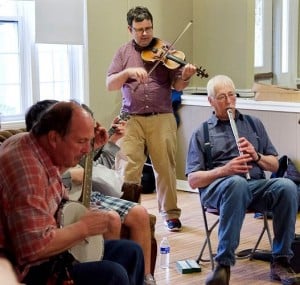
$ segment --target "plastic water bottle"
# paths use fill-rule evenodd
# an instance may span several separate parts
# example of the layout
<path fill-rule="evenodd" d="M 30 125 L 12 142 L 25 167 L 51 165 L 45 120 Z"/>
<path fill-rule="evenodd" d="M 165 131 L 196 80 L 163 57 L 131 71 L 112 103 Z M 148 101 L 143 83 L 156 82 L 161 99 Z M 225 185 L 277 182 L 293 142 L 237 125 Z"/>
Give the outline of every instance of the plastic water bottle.
<path fill-rule="evenodd" d="M 164 237 L 161 242 L 160 245 L 160 267 L 164 269 L 169 268 L 170 250 L 170 245 L 168 240 L 167 237 Z"/>

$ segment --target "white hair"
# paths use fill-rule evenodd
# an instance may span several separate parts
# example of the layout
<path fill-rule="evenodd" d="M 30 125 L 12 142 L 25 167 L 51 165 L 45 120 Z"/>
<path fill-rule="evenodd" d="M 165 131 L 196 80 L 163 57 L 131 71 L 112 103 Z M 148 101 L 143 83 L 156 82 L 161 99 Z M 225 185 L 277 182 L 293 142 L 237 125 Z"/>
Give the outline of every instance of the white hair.
<path fill-rule="evenodd" d="M 220 88 L 221 87 L 228 86 L 234 89 L 235 91 L 235 86 L 231 78 L 225 75 L 216 75 L 209 80 L 207 84 L 207 93 L 209 97 L 214 97 L 216 94 L 216 90 Z"/>

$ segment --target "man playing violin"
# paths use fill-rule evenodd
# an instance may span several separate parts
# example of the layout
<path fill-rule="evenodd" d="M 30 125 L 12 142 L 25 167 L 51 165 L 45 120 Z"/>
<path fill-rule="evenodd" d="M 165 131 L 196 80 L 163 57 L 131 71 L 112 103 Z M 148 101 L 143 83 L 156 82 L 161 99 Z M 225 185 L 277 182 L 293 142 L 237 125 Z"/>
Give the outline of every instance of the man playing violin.
<path fill-rule="evenodd" d="M 128 30 L 132 36 L 132 40 L 120 47 L 113 59 L 108 71 L 106 84 L 109 91 L 122 89 L 122 112 L 130 113 L 130 119 L 127 123 L 126 132 L 121 147 L 122 151 L 128 160 L 125 167 L 124 176 L 125 182 L 141 184 L 142 168 L 149 153 L 156 178 L 156 186 L 159 211 L 169 231 L 181 231 L 181 223 L 179 219 L 182 210 L 177 206 L 176 185 L 176 135 L 177 127 L 172 108 L 171 95 L 171 87 L 178 91 L 183 90 L 188 84 L 191 77 L 196 73 L 197 69 L 193 64 L 187 64 L 171 70 L 161 62 L 143 61 L 141 54 L 144 50 L 151 49 L 159 39 L 153 38 L 153 17 L 147 8 L 138 6 L 129 10 L 127 14 Z"/>

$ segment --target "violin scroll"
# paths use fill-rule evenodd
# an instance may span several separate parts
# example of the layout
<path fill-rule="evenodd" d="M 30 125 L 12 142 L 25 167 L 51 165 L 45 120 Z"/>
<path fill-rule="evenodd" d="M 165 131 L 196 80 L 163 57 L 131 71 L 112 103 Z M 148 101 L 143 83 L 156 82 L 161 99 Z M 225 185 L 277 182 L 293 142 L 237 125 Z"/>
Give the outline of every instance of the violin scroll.
<path fill-rule="evenodd" d="M 202 69 L 202 66 L 198 67 L 200 68 L 197 67 L 196 71 L 196 75 L 201 77 L 202 78 L 208 78 L 209 75 L 206 71 L 206 69 Z"/>

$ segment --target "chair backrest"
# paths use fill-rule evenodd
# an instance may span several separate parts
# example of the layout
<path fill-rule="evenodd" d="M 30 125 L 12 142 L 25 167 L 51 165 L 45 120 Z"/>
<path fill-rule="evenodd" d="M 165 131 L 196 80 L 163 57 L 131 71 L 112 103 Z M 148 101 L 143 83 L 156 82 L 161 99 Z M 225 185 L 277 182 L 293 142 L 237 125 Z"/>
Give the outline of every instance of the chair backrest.
<path fill-rule="evenodd" d="M 18 133 L 25 132 L 26 130 L 22 128 L 20 129 L 14 129 L 0 130 L 0 144 L 4 142 L 5 140 L 13 135 L 14 135 Z"/>

